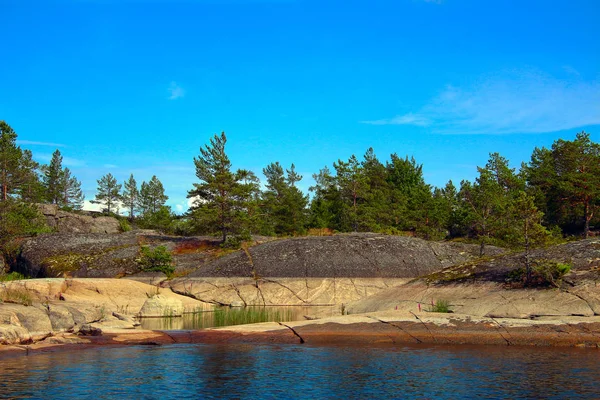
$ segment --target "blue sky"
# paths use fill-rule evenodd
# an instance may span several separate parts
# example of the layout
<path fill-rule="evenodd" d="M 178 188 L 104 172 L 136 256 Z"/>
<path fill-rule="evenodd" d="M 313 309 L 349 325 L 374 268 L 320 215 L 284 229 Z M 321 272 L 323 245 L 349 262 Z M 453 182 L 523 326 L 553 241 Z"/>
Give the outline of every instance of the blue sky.
<path fill-rule="evenodd" d="M 0 38 L 4 59 L 0 66 L 0 119 L 6 120 L 18 133 L 21 146 L 32 150 L 35 158 L 46 164 L 55 148 L 60 148 L 66 164 L 81 181 L 88 201 L 94 197 L 97 179 L 110 172 L 123 182 L 132 172 L 140 183 L 155 174 L 163 182 L 173 210 L 182 211 L 187 207 L 186 194 L 196 180 L 192 159 L 214 133 L 226 131 L 229 155 L 235 168 L 248 168 L 259 174 L 268 163 L 278 161 L 287 166 L 293 162 L 304 177 L 301 187 L 306 190 L 312 183 L 311 174 L 337 160 L 362 155 L 371 145 L 381 160 L 388 160 L 391 153 L 413 156 L 423 165 L 427 182 L 440 187 L 451 178 L 455 183 L 476 177 L 476 166 L 485 164 L 490 152 L 498 151 L 516 166 L 529 159 L 534 146 L 549 146 L 558 138 L 571 139 L 581 129 L 590 132 L 594 141 L 600 141 L 600 42 L 597 35 L 600 5 L 596 0 L 511 1 L 451 0 L 336 1 L 288 0 L 42 0 L 0 0 L 3 33 Z"/>

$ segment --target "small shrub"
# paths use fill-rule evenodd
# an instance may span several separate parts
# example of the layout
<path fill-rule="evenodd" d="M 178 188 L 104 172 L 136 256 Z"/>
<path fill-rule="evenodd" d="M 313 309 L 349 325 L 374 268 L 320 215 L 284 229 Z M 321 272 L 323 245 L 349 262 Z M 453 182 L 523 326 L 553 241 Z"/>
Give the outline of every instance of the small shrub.
<path fill-rule="evenodd" d="M 119 220 L 119 224 L 121 232 L 128 232 L 132 230 L 132 228 L 128 221 L 126 219 L 122 218 L 120 219 Z"/>
<path fill-rule="evenodd" d="M 0 275 L 0 282 L 5 282 L 9 281 L 22 280 L 27 278 L 24 275 L 17 272 L 11 272 L 7 274 Z"/>
<path fill-rule="evenodd" d="M 221 247 L 227 249 L 239 249 L 241 246 L 243 241 L 241 237 L 237 236 L 229 236 L 225 241 L 225 242 L 221 244 Z"/>
<path fill-rule="evenodd" d="M 169 278 L 174 273 L 175 269 L 172 263 L 172 257 L 165 246 L 158 246 L 152 249 L 148 246 L 142 246 L 140 250 L 140 258 L 136 260 L 141 267 L 143 271 L 149 271 L 164 272 Z"/>
<path fill-rule="evenodd" d="M 523 267 L 509 271 L 504 281 L 509 284 L 515 284 L 533 286 L 550 286 L 548 285 L 559 287 L 561 279 L 568 273 L 570 272 L 572 265 L 568 263 L 564 263 L 553 260 L 541 259 L 532 261 L 531 266 L 531 276 L 529 282 L 527 280 L 527 270 Z"/>
<path fill-rule="evenodd" d="M 532 268 L 533 272 L 537 278 L 542 280 L 542 283 L 550 284 L 550 285 L 558 287 L 560 282 L 565 275 L 570 272 L 572 265 L 567 263 L 563 263 L 552 260 L 542 259 L 534 261 Z"/>
<path fill-rule="evenodd" d="M 432 303 L 429 310 L 430 312 L 443 313 L 448 313 L 452 312 L 450 309 L 450 303 L 446 300 L 437 299 L 434 305 L 433 301 Z"/>

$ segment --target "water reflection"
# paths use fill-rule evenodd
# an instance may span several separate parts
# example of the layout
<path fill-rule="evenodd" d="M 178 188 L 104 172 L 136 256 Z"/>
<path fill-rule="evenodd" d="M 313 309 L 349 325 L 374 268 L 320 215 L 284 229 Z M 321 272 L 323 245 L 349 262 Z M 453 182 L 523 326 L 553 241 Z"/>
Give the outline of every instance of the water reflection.
<path fill-rule="evenodd" d="M 597 380 L 598 350 L 460 346 L 350 347 L 320 347 L 301 345 L 242 345 L 174 345 L 158 347 L 133 347 L 90 349 L 83 351 L 49 353 L 6 360 L 0 366 L 0 398 L 61 398 L 98 399 L 122 397 L 131 398 L 346 398 L 438 398 L 447 399 L 480 397 L 493 398 L 599 398 L 600 386 Z"/>
<path fill-rule="evenodd" d="M 145 318 L 141 319 L 141 327 L 144 329 L 159 330 L 192 330 L 222 326 L 226 326 L 258 322 L 282 322 L 304 320 L 306 316 L 314 316 L 325 317 L 339 315 L 341 312 L 338 306 L 269 306 L 267 307 L 250 307 L 240 308 L 218 307 L 213 311 L 189 314 L 185 314 L 181 317 L 149 318 Z"/>

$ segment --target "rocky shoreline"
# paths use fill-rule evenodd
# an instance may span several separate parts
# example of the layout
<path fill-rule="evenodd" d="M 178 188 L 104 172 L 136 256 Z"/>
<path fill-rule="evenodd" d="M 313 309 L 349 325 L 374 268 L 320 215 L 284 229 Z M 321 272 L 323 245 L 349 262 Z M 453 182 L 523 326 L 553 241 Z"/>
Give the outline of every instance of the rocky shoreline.
<path fill-rule="evenodd" d="M 467 344 L 600 347 L 600 240 L 589 239 L 536 250 L 531 254 L 535 259 L 569 263 L 570 272 L 552 285 L 526 287 L 509 279 L 522 263 L 523 254 L 496 252 L 480 259 L 472 254 L 472 246 L 430 243 L 410 238 L 388 238 L 372 234 L 320 238 L 305 238 L 274 241 L 253 247 L 250 252 L 240 251 L 208 263 L 199 263 L 196 272 L 174 279 L 138 276 L 125 278 L 41 278 L 0 283 L 0 357 L 90 346 L 141 344 L 156 345 L 175 343 L 277 343 L 389 345 L 415 344 Z M 344 315 L 324 318 L 316 312 L 304 321 L 234 326 L 193 331 L 151 331 L 139 329 L 137 317 L 179 316 L 186 313 L 212 310 L 214 306 L 307 306 L 324 304 L 337 306 Z M 438 300 L 447 304 L 449 313 L 434 313 Z M 344 264 L 345 253 L 352 253 L 358 266 L 355 272 L 352 263 Z"/>
<path fill-rule="evenodd" d="M 432 313 L 407 313 L 392 311 L 333 317 L 318 320 L 277 323 L 273 322 L 189 331 L 158 331 L 116 328 L 106 329 L 100 334 L 85 335 L 70 333 L 62 333 L 31 344 L 0 345 L 0 359 L 56 351 L 64 351 L 102 346 L 145 345 L 162 345 L 188 343 L 238 343 L 261 344 L 274 343 L 283 344 L 391 346 L 409 344 L 531 346 L 564 346 L 600 349 L 600 317 L 565 317 L 558 319 L 530 320 L 505 318 L 475 318 L 469 315 Z"/>

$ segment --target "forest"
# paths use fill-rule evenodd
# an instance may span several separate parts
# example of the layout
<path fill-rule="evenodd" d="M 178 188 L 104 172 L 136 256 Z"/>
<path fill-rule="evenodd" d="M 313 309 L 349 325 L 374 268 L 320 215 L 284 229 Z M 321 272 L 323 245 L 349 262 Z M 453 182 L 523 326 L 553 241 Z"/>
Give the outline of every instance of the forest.
<path fill-rule="evenodd" d="M 600 218 L 596 212 L 600 204 L 600 145 L 592 141 L 588 133 L 580 132 L 571 140 L 558 139 L 550 146 L 533 149 L 530 161 L 522 164 L 518 170 L 509 167 L 509 160 L 492 152 L 486 165 L 477 168 L 478 175 L 474 181 L 449 182 L 443 187 L 435 187 L 425 182 L 422 165 L 412 158 L 391 154 L 389 159 L 381 161 L 370 147 L 360 159 L 353 154 L 348 160 L 338 160 L 313 175 L 315 183 L 308 195 L 296 186 L 303 178 L 292 165 L 288 168 L 274 161 L 263 169 L 264 183 L 251 171 L 243 169 L 233 170 L 226 149 L 226 133 L 215 134 L 193 160 L 198 180 L 187 193 L 194 205 L 183 215 L 177 215 L 165 204 L 168 199 L 163 184 L 156 176 L 138 186 L 133 174 L 122 184 L 110 173 L 98 178 L 96 195 L 92 202 L 100 204 L 105 213 L 120 218 L 124 230 L 134 227 L 157 229 L 169 234 L 184 235 L 208 234 L 221 236 L 223 242 L 247 240 L 251 235 L 288 236 L 342 232 L 372 232 L 414 236 L 432 240 L 452 239 L 479 242 L 482 249 L 488 244 L 514 248 L 526 248 L 552 243 L 570 237 L 587 237 L 594 234 Z M 62 155 L 58 149 L 47 166 L 34 161 L 32 152 L 17 145 L 17 133 L 5 122 L 0 120 L 0 246 L 6 246 L 13 238 L 48 231 L 33 204 L 38 203 L 55 204 L 62 209 L 77 212 L 81 210 L 84 199 L 80 183 L 68 168 L 62 166 Z"/>

